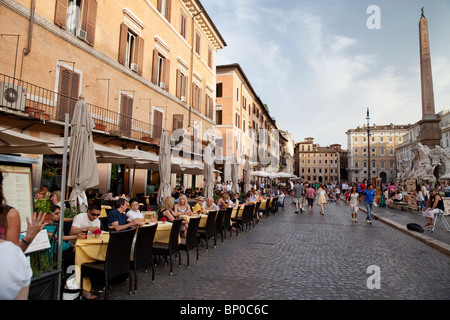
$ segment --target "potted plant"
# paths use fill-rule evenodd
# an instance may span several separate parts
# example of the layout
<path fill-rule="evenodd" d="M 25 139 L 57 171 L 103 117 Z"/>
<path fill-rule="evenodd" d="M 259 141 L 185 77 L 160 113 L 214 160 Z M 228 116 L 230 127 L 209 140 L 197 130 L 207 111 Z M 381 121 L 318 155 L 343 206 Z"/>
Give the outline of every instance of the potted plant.
<path fill-rule="evenodd" d="M 45 220 L 51 220 L 52 214 L 50 200 L 46 199 L 35 199 L 34 202 L 34 211 L 36 212 L 40 212 L 45 213 Z"/>

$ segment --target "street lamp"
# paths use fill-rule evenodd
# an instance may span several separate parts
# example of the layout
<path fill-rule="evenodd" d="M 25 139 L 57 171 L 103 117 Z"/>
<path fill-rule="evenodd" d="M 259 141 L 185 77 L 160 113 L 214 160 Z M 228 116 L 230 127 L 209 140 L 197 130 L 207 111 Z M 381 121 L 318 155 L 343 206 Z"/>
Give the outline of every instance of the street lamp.
<path fill-rule="evenodd" d="M 371 167 L 370 152 L 371 154 L 370 147 L 370 125 L 369 123 L 370 119 L 369 112 L 369 108 L 367 108 L 367 114 L 366 118 L 367 122 L 367 130 L 368 148 L 368 180 L 367 184 L 370 184 L 371 174 Z"/>

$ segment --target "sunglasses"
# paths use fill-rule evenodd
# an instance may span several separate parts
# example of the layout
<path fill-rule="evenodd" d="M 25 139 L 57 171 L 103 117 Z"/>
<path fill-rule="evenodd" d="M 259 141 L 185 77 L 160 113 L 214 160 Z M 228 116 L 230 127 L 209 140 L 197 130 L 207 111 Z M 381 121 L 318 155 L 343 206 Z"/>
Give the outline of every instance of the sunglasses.
<path fill-rule="evenodd" d="M 100 216 L 100 212 L 99 214 L 95 214 L 91 213 L 89 214 L 92 215 L 94 217 L 99 217 Z"/>

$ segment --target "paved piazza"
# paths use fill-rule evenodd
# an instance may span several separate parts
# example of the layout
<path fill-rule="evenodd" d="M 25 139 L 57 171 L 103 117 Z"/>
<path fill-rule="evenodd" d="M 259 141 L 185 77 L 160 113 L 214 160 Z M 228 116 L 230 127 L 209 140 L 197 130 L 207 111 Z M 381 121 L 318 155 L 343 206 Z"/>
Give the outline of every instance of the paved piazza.
<path fill-rule="evenodd" d="M 330 202 L 325 210 L 325 216 L 321 216 L 317 206 L 314 213 L 295 214 L 287 198 L 285 209 L 281 208 L 277 214 L 262 218 L 253 231 L 239 233 L 238 238 L 227 239 L 223 245 L 219 243 L 215 249 L 211 245 L 208 252 L 201 246 L 199 262 L 195 264 L 195 250 L 191 252 L 191 267 L 186 269 L 186 254 L 182 252 L 182 268 L 175 267 L 173 276 L 169 276 L 169 267 L 164 265 L 164 259 L 156 268 L 156 283 L 151 285 L 151 272 L 139 271 L 140 281 L 138 294 L 128 295 L 128 281 L 115 285 L 108 298 L 114 300 L 171 300 L 323 300 L 369 300 L 373 299 L 388 300 L 422 299 L 431 300 L 450 300 L 450 257 L 407 235 L 379 221 L 369 225 L 365 222 L 365 214 L 360 211 L 359 223 L 352 223 L 348 207 L 342 202 L 338 205 Z M 367 270 L 369 266 L 377 266 L 379 273 Z M 379 282 L 373 279 L 379 274 Z"/>

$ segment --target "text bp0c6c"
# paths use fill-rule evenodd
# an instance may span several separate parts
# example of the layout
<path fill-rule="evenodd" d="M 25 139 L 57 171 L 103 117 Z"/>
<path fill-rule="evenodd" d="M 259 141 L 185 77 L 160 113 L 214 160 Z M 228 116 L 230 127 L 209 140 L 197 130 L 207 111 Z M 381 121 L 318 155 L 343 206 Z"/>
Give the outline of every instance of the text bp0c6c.
<path fill-rule="evenodd" d="M 260 315 L 258 314 L 268 315 L 268 305 L 225 305 L 225 308 L 224 313 L 227 315 L 233 315 L 237 314 L 244 315 Z"/>

